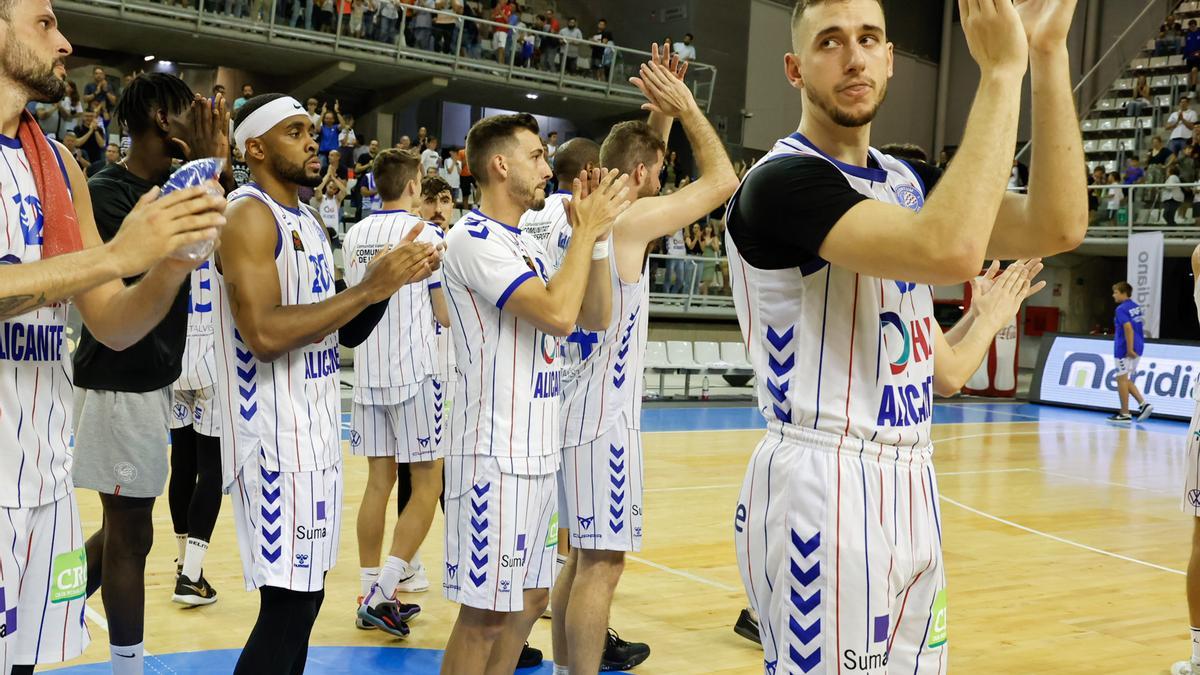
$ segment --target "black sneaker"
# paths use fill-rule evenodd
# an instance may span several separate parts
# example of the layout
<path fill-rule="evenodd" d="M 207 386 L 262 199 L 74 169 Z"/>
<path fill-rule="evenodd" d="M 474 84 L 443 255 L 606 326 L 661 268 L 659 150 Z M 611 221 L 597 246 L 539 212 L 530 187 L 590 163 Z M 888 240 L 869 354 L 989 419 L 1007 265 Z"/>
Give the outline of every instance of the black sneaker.
<path fill-rule="evenodd" d="M 737 621 L 734 626 L 734 632 L 750 641 L 757 643 L 761 645 L 761 641 L 758 621 L 751 613 L 749 609 L 743 609 Z"/>
<path fill-rule="evenodd" d="M 1140 422 L 1146 420 L 1153 413 L 1153 406 L 1148 403 L 1143 403 L 1136 415 L 1136 420 Z"/>
<path fill-rule="evenodd" d="M 1132 421 L 1132 417 L 1128 414 L 1117 413 L 1106 418 L 1107 421 L 1115 423 L 1129 423 Z"/>
<path fill-rule="evenodd" d="M 630 670 L 645 661 L 650 655 L 650 647 L 643 643 L 634 643 L 623 641 L 614 630 L 609 627 L 601 663 L 600 671 L 606 672 Z"/>
<path fill-rule="evenodd" d="M 364 604 L 359 606 L 357 613 L 358 619 L 364 623 L 369 624 L 392 635 L 403 639 L 409 635 L 410 631 L 406 623 L 421 610 L 415 605 L 410 605 L 389 601 L 383 601 L 374 608 Z"/>
<path fill-rule="evenodd" d="M 194 582 L 180 573 L 177 579 L 172 601 L 187 606 L 194 607 L 213 604 L 217 601 L 217 593 L 201 574 L 200 579 Z"/>
<path fill-rule="evenodd" d="M 536 648 L 531 647 L 527 641 L 522 650 L 517 666 L 518 669 L 529 668 L 540 666 L 543 661 L 543 652 Z"/>

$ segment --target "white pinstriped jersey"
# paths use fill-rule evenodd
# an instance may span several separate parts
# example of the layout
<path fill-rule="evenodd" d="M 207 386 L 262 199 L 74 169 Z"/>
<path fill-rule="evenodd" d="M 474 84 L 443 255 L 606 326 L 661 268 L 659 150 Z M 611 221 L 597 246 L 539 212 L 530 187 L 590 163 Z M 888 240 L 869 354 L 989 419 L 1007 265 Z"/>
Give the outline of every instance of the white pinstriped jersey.
<path fill-rule="evenodd" d="M 578 327 L 562 344 L 561 353 L 564 359 L 562 428 L 564 446 L 574 446 L 588 443 L 606 434 L 624 416 L 629 428 L 639 429 L 643 386 L 643 361 L 647 339 L 649 294 L 648 269 L 644 266 L 636 283 L 626 283 L 619 277 L 615 255 L 609 256 L 612 293 L 612 313 L 609 330 L 594 332 Z M 572 228 L 560 206 L 561 215 L 552 223 L 546 237 L 552 275 L 561 268 L 571 236 Z"/>
<path fill-rule="evenodd" d="M 767 420 L 891 445 L 916 446 L 930 442 L 934 353 L 933 296 L 930 286 L 871 277 L 818 260 L 805 266 L 775 270 L 758 270 L 741 257 L 730 233 L 726 237 L 736 311 L 756 375 L 758 403 Z M 783 139 L 749 172 L 776 158 L 801 156 L 825 159 L 840 171 L 851 187 L 868 198 L 918 211 L 924 206 L 924 185 L 908 164 L 872 149 L 870 153 L 881 168 L 854 167 L 831 159 L 813 147 L 798 133 Z M 729 204 L 739 199 L 740 188 Z"/>
<path fill-rule="evenodd" d="M 450 328 L 441 326 L 435 322 L 434 328 L 436 339 L 436 349 L 434 375 L 439 381 L 448 382 L 455 379 L 456 365 L 453 337 Z"/>
<path fill-rule="evenodd" d="M 540 243 L 517 228 L 496 221 L 475 210 L 464 216 L 448 233 L 444 278 L 459 374 L 448 455 L 488 455 L 496 458 L 504 472 L 536 476 L 557 470 L 559 461 L 559 417 L 561 376 L 558 339 L 539 330 L 530 323 L 504 311 L 504 305 L 514 291 L 524 283 L 547 283 L 549 278 L 546 254 Z"/>
<path fill-rule="evenodd" d="M 216 384 L 216 369 L 214 349 L 213 291 L 214 277 L 212 259 L 202 264 L 191 273 L 188 312 L 187 335 L 180 376 L 173 388 L 183 391 L 198 391 Z"/>
<path fill-rule="evenodd" d="M 435 322 L 430 292 L 442 285 L 440 269 L 424 282 L 401 287 L 389 300 L 386 312 L 376 327 L 363 343 L 355 348 L 355 401 L 363 404 L 394 405 L 408 399 L 415 386 L 434 374 L 436 354 Z M 380 250 L 389 245 L 399 244 L 414 227 L 423 222 L 419 217 L 404 210 L 391 211 L 376 211 L 350 228 L 342 245 L 346 263 L 345 280 L 348 286 L 358 285 L 364 277 L 367 266 Z M 440 228 L 425 222 L 417 241 L 439 245 L 443 239 Z"/>
<path fill-rule="evenodd" d="M 0 460 L 4 467 L 0 481 L 0 508 L 29 508 L 54 502 L 71 492 L 69 439 L 71 435 L 73 395 L 71 361 L 64 333 L 69 305 L 65 301 L 0 321 Z M 4 218 L 6 238 L 0 249 L 0 265 L 29 263 L 41 260 L 44 222 L 41 202 L 23 149 L 18 140 L 0 136 L 0 188 L 0 208 Z"/>
<path fill-rule="evenodd" d="M 256 456 L 267 471 L 306 472 L 326 469 L 340 462 L 340 396 L 338 338 L 336 331 L 312 344 L 290 352 L 269 363 L 259 361 L 238 333 L 229 304 L 224 278 L 218 270 L 215 299 L 218 396 L 221 407 L 221 437 L 223 486 L 230 487 L 242 465 Z M 293 209 L 281 205 L 252 183 L 233 191 L 228 201 L 256 199 L 270 207 L 278 229 L 275 259 L 283 306 L 314 304 L 334 296 L 332 252 L 320 221 L 307 208 Z"/>
<path fill-rule="evenodd" d="M 570 192 L 561 190 L 546 196 L 544 208 L 537 210 L 526 211 L 522 216 L 518 225 L 520 230 L 540 242 L 549 254 L 552 250 L 554 242 L 550 241 L 550 232 L 557 224 L 566 222 L 566 213 L 564 202 L 568 201 L 572 196 Z"/>

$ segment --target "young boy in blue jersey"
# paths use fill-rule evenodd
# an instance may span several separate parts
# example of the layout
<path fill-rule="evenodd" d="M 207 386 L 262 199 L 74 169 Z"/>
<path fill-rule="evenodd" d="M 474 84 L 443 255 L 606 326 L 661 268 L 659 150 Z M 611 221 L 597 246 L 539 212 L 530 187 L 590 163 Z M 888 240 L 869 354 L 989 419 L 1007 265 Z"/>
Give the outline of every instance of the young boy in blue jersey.
<path fill-rule="evenodd" d="M 1117 381 L 1120 400 L 1120 411 L 1107 419 L 1112 422 L 1127 423 L 1132 420 L 1129 408 L 1129 398 L 1131 394 L 1140 406 L 1137 412 L 1138 421 L 1145 420 L 1152 412 L 1153 407 L 1146 402 L 1133 379 L 1136 375 L 1137 365 L 1144 348 L 1143 321 L 1143 309 L 1131 299 L 1132 287 L 1127 281 L 1114 284 L 1112 296 L 1117 305 L 1114 322 L 1115 326 L 1114 355 L 1117 366 Z"/>

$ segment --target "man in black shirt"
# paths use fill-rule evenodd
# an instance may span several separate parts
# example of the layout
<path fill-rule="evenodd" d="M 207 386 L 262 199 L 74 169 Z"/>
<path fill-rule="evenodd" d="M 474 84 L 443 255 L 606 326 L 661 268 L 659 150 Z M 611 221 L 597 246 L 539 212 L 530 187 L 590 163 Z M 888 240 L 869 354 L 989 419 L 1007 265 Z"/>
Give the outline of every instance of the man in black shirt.
<path fill-rule="evenodd" d="M 72 475 L 76 486 L 100 491 L 104 517 L 101 529 L 87 540 L 88 594 L 102 587 L 115 666 L 124 670 L 131 658 L 140 663 L 143 643 L 145 562 L 153 538 L 152 511 L 155 498 L 162 493 L 167 475 L 166 439 L 171 384 L 179 377 L 185 341 L 189 285 L 182 283 L 166 316 L 146 337 L 119 353 L 103 345 L 85 326 L 74 359 L 74 383 L 80 391 L 77 409 L 75 459 Z M 134 79 L 117 106 L 117 119 L 131 133 L 132 143 L 127 158 L 98 172 L 88 183 L 100 236 L 106 241 L 116 236 L 126 215 L 144 195 L 168 179 L 173 161 L 228 154 L 228 117 L 220 100 L 215 106 L 197 97 L 178 77 L 153 72 Z"/>
<path fill-rule="evenodd" d="M 103 120 L 94 111 L 87 111 L 83 113 L 82 123 L 74 129 L 78 146 L 89 162 L 95 162 L 102 159 L 107 145 L 107 130 Z"/>
<path fill-rule="evenodd" d="M 98 172 L 107 167 L 116 164 L 121 159 L 119 145 L 111 143 L 106 146 L 105 156 L 102 161 L 93 162 L 86 171 L 88 178 L 95 176 Z"/>

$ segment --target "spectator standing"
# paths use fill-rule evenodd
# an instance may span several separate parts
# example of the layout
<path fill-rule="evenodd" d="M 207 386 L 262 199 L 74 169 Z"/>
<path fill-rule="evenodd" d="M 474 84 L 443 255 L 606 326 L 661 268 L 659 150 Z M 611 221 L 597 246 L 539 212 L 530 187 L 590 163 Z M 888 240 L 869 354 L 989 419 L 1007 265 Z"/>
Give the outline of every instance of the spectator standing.
<path fill-rule="evenodd" d="M 947 169 L 950 162 L 950 153 L 944 149 L 940 151 L 936 167 L 944 172 Z"/>
<path fill-rule="evenodd" d="M 337 150 L 340 145 L 341 127 L 340 122 L 344 122 L 340 113 L 340 101 L 335 101 L 334 111 L 329 111 L 326 104 L 322 104 L 322 124 L 319 131 L 319 147 L 318 152 L 321 159 L 323 168 L 328 165 L 330 152 Z"/>
<path fill-rule="evenodd" d="M 1165 221 L 1170 228 L 1176 226 L 1175 215 L 1184 200 L 1184 194 L 1181 188 L 1180 170 L 1177 165 L 1172 165 L 1167 170 L 1166 187 L 1162 191 L 1162 198 Z"/>
<path fill-rule="evenodd" d="M 426 127 L 422 126 L 418 130 L 416 139 L 412 146 L 419 152 L 423 152 L 426 148 L 428 141 L 428 133 Z"/>
<path fill-rule="evenodd" d="M 690 33 L 685 33 L 682 43 L 675 43 L 673 46 L 674 53 L 678 56 L 681 61 L 690 62 L 696 60 L 696 51 L 693 45 L 694 36 Z"/>
<path fill-rule="evenodd" d="M 76 84 L 68 79 L 67 84 L 67 92 L 62 102 L 62 111 L 60 115 L 60 122 L 57 132 L 57 137 L 61 139 L 67 133 L 73 130 L 79 123 L 84 111 L 81 95 Z"/>
<path fill-rule="evenodd" d="M 492 40 L 492 46 L 496 56 L 497 62 L 503 64 L 507 62 L 505 56 L 509 35 L 509 18 L 513 12 L 508 0 L 493 0 L 490 20 L 500 25 L 493 27 Z"/>
<path fill-rule="evenodd" d="M 380 7 L 379 0 L 366 0 L 363 16 L 363 38 L 366 39 L 374 40 L 377 32 L 377 22 L 378 12 Z"/>
<path fill-rule="evenodd" d="M 601 73 L 602 73 L 606 48 L 603 46 L 613 39 L 613 34 L 608 28 L 607 20 L 602 18 L 597 21 L 597 28 L 595 34 L 591 37 L 591 41 L 595 43 L 602 43 L 591 48 L 591 62 L 590 67 L 596 79 L 602 79 Z"/>
<path fill-rule="evenodd" d="M 438 169 L 441 165 L 440 156 L 438 152 L 438 139 L 435 137 L 430 137 L 426 144 L 426 148 L 421 154 L 421 166 L 422 176 L 427 175 L 430 169 Z"/>
<path fill-rule="evenodd" d="M 562 46 L 563 58 L 567 59 L 566 67 L 567 71 L 574 74 L 587 68 L 584 64 L 588 58 L 579 43 L 574 41 L 583 39 L 582 31 L 577 27 L 577 21 L 575 17 L 568 17 L 567 26 L 558 32 L 564 38 Z"/>
<path fill-rule="evenodd" d="M 1185 59 L 1189 70 L 1200 67 L 1200 26 L 1195 18 L 1188 21 L 1188 27 L 1183 37 Z"/>
<path fill-rule="evenodd" d="M 462 166 L 459 160 L 456 152 L 450 149 L 442 163 L 439 174 L 446 182 L 450 187 L 455 204 L 459 204 L 462 200 L 461 183 L 461 172 Z"/>
<path fill-rule="evenodd" d="M 550 166 L 554 169 L 554 162 L 559 144 L 558 139 L 559 136 L 557 131 L 552 131 L 548 134 L 546 143 L 547 155 L 547 159 Z"/>
<path fill-rule="evenodd" d="M 358 147 L 358 142 L 356 133 L 354 129 L 355 121 L 355 117 L 350 114 L 343 115 L 338 115 L 340 128 L 338 138 L 339 149 L 344 149 L 343 154 L 348 159 L 352 158 L 354 149 Z"/>
<path fill-rule="evenodd" d="M 95 112 L 88 111 L 83 114 L 82 124 L 75 128 L 74 132 L 79 149 L 87 160 L 89 164 L 102 159 L 107 143 L 107 132 L 102 121 Z M 84 166 L 85 171 L 88 166 Z"/>
<path fill-rule="evenodd" d="M 121 158 L 121 153 L 118 145 L 110 143 L 106 146 L 105 155 L 101 160 L 92 163 L 86 171 L 88 178 L 90 178 L 103 169 L 111 165 L 117 164 Z"/>
<path fill-rule="evenodd" d="M 1186 186 L 1194 185 L 1197 180 L 1197 170 L 1195 158 L 1195 146 L 1189 145 L 1184 147 L 1183 154 L 1175 157 L 1175 165 L 1179 167 L 1181 183 Z M 1180 209 L 1188 209 L 1188 219 L 1194 218 L 1191 207 L 1196 191 L 1191 187 L 1183 187 L 1184 201 Z"/>
<path fill-rule="evenodd" d="M 703 271 L 701 276 L 700 289 L 700 295 L 708 295 L 710 288 L 719 285 L 716 278 L 717 268 L 716 259 L 720 256 L 721 242 L 711 221 L 704 226 L 701 241 L 701 253 L 703 257 L 710 260 L 703 263 Z"/>
<path fill-rule="evenodd" d="M 1165 56 L 1179 52 L 1183 41 L 1183 30 L 1173 14 L 1168 16 L 1160 27 L 1159 35 L 1156 41 L 1155 56 Z"/>
<path fill-rule="evenodd" d="M 366 13 L 368 3 L 367 0 L 352 0 L 351 5 L 349 32 L 350 36 L 361 39 L 364 35 L 364 17 Z"/>
<path fill-rule="evenodd" d="M 396 41 L 396 33 L 399 15 L 395 0 L 379 0 L 377 39 L 382 42 L 393 45 Z"/>
<path fill-rule="evenodd" d="M 1168 148 L 1164 147 L 1160 137 L 1156 136 L 1152 138 L 1152 147 L 1148 150 L 1145 164 L 1146 176 L 1146 182 L 1154 184 L 1164 183 L 1167 175 L 1167 166 L 1175 156 Z"/>
<path fill-rule="evenodd" d="M 454 47 L 454 37 L 458 19 L 456 15 L 461 14 L 463 2 L 457 0 L 436 0 L 434 8 L 445 13 L 434 15 L 433 20 L 433 47 L 435 51 L 450 55 Z"/>
<path fill-rule="evenodd" d="M 344 233 L 342 229 L 341 212 L 342 203 L 346 195 L 346 183 L 342 181 L 331 167 L 325 174 L 323 179 L 316 192 L 319 197 L 314 197 L 312 206 L 317 210 L 328 233 L 334 248 L 340 248 L 341 237 Z"/>
<path fill-rule="evenodd" d="M 1095 224 L 1099 217 L 1100 201 L 1100 186 L 1104 185 L 1105 181 L 1105 176 L 1103 167 L 1098 164 L 1088 176 L 1088 184 L 1090 188 L 1088 192 L 1089 206 L 1089 224 Z"/>
<path fill-rule="evenodd" d="M 1125 191 L 1120 187 L 1120 177 L 1118 173 L 1114 172 L 1109 172 L 1107 182 L 1110 187 L 1107 191 L 1107 222 L 1110 226 L 1119 224 L 1119 217 L 1124 199 L 1124 195 Z"/>
<path fill-rule="evenodd" d="M 1123 182 L 1126 185 L 1130 185 L 1144 182 L 1145 176 L 1145 171 L 1140 166 L 1140 161 L 1136 158 L 1132 157 L 1128 159 Z"/>
<path fill-rule="evenodd" d="M 233 106 L 233 110 L 236 111 L 250 99 L 254 97 L 254 91 L 252 85 L 248 84 L 243 84 L 241 97 L 235 100 Z"/>
<path fill-rule="evenodd" d="M 367 146 L 358 148 L 353 156 L 353 160 L 356 175 L 362 175 L 370 172 L 372 164 L 379 151 L 379 143 L 377 139 L 372 139 Z"/>
<path fill-rule="evenodd" d="M 433 14 L 427 11 L 421 11 L 427 9 L 434 9 L 436 5 L 436 0 L 417 0 L 413 3 L 415 8 L 412 20 L 412 28 L 415 47 L 428 51 L 433 51 Z"/>
<path fill-rule="evenodd" d="M 86 84 L 84 89 L 83 102 L 86 108 L 95 110 L 94 103 L 101 103 L 106 110 L 115 108 L 118 98 L 117 93 L 113 91 L 103 67 L 96 66 L 93 70 L 93 81 Z"/>
<path fill-rule="evenodd" d="M 314 4 L 313 0 L 291 0 L 290 27 L 299 27 L 302 18 L 305 30 L 313 30 L 313 16 Z"/>
<path fill-rule="evenodd" d="M 321 113 L 317 109 L 319 102 L 315 97 L 309 97 L 306 102 L 306 112 L 312 123 L 314 128 L 319 128 L 321 124 Z"/>
<path fill-rule="evenodd" d="M 466 154 L 465 147 L 457 151 L 456 156 L 460 169 L 460 181 L 462 197 L 461 207 L 465 209 L 471 208 L 474 204 L 473 193 L 475 181 L 468 164 L 466 161 Z"/>
<path fill-rule="evenodd" d="M 1190 97 L 1184 96 L 1180 100 L 1178 109 L 1169 115 L 1165 127 L 1172 129 L 1170 140 L 1168 146 L 1173 154 L 1179 154 L 1184 146 L 1192 142 L 1194 135 L 1194 128 L 1198 119 L 1196 111 L 1190 109 Z"/>
<path fill-rule="evenodd" d="M 670 256 L 676 256 L 668 260 L 664 285 L 667 293 L 680 294 L 684 292 L 687 267 L 687 261 L 677 257 L 687 255 L 685 232 L 687 228 L 683 228 L 668 238 L 666 244 L 666 253 Z"/>

